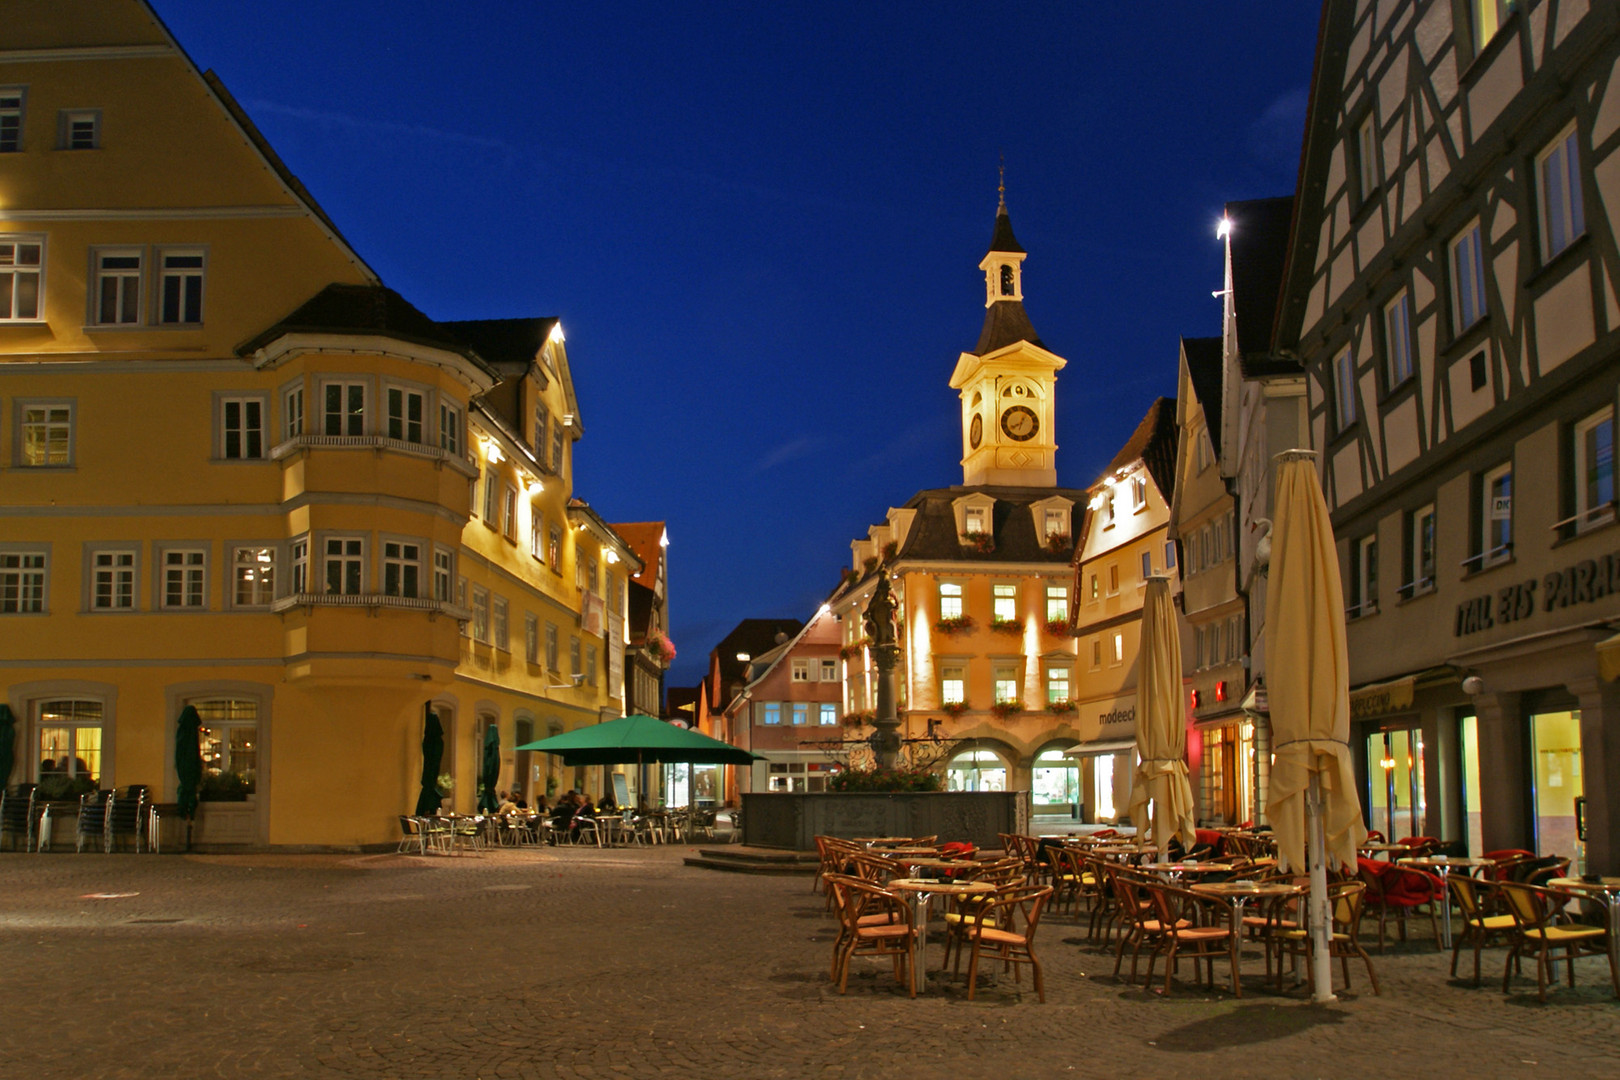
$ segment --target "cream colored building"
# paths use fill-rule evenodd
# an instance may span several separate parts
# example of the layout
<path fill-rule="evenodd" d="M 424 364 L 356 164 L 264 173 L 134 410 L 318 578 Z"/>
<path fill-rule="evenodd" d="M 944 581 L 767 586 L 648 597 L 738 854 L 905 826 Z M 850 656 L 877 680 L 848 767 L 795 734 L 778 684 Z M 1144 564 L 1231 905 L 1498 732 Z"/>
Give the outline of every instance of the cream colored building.
<path fill-rule="evenodd" d="M 38 783 L 54 792 L 145 785 L 159 802 L 174 798 L 173 734 L 182 707 L 195 704 L 204 718 L 205 786 L 197 837 L 202 844 L 348 847 L 389 842 L 418 797 L 424 707 L 443 717 L 451 807 L 472 810 L 483 728 L 498 725 L 506 759 L 500 787 L 536 792 L 549 781 L 543 766 L 515 775 L 514 743 L 620 712 L 625 575 L 636 567 L 630 550 L 572 494 L 573 454 L 582 429 L 562 327 L 554 318 L 437 323 L 379 281 L 215 78 L 199 71 L 144 2 L 0 3 L 0 465 L 5 481 L 0 502 L 0 694 L 21 720 L 11 783 Z"/>

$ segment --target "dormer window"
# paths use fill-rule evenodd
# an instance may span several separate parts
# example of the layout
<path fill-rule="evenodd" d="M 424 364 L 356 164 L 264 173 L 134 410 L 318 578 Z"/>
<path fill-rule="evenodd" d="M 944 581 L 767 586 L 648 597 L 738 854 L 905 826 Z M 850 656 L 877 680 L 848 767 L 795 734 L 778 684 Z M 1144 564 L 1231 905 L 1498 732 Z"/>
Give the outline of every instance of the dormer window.
<path fill-rule="evenodd" d="M 964 513 L 964 532 L 969 535 L 977 535 L 985 532 L 986 509 L 982 508 L 967 508 Z"/>
<path fill-rule="evenodd" d="M 1009 264 L 1003 264 L 1000 269 L 1000 292 L 1002 296 L 1010 297 L 1015 295 L 1013 267 Z"/>

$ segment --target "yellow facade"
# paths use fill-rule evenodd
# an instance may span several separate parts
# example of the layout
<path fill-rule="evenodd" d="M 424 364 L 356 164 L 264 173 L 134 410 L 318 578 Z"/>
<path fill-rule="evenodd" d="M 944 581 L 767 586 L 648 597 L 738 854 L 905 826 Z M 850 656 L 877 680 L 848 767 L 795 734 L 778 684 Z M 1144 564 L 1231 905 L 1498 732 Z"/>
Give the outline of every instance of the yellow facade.
<path fill-rule="evenodd" d="M 200 74 L 142 2 L 37 4 L 6 0 L 0 7 L 7 40 L 0 81 L 20 115 L 16 144 L 0 154 L 0 380 L 0 517 L 0 694 L 20 720 L 13 782 L 148 787 L 158 802 L 174 797 L 173 735 L 179 709 L 197 703 L 214 740 L 207 746 L 213 782 L 198 823 L 200 843 L 351 847 L 388 842 L 418 799 L 424 705 L 445 720 L 451 808 L 472 810 L 484 726 L 498 724 L 505 758 L 501 788 L 575 784 L 512 749 L 519 735 L 537 738 L 622 712 L 625 583 L 635 556 L 572 492 L 572 454 L 581 430 L 561 328 L 553 319 L 436 325 L 382 286 L 217 86 Z M 560 644 L 548 665 L 546 627 Z"/>

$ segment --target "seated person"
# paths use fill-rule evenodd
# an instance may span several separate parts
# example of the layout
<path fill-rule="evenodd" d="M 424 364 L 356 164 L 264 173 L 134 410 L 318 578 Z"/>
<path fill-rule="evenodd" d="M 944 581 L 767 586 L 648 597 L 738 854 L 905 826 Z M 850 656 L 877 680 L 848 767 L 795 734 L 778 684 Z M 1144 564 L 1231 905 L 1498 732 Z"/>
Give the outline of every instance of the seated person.
<path fill-rule="evenodd" d="M 587 793 L 575 797 L 579 800 L 570 823 L 570 829 L 575 834 L 576 840 L 580 829 L 580 820 L 585 819 L 594 820 L 596 815 L 596 809 Z"/>
<path fill-rule="evenodd" d="M 500 815 L 506 815 L 514 812 L 518 809 L 518 805 L 512 801 L 509 793 L 503 791 L 499 793 L 496 810 L 495 812 Z"/>
<path fill-rule="evenodd" d="M 597 805 L 600 812 L 607 814 L 617 813 L 618 809 L 615 797 L 611 790 L 604 793 L 603 797 Z"/>

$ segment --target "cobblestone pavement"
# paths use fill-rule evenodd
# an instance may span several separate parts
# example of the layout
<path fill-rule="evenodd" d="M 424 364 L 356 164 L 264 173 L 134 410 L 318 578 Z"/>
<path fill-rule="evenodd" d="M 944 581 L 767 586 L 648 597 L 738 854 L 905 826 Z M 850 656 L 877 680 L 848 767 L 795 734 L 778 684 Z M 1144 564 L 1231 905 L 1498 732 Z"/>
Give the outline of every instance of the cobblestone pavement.
<path fill-rule="evenodd" d="M 0 1078 L 253 1077 L 603 1078 L 636 1077 L 1212 1077 L 1521 1076 L 1552 1068 L 1562 1077 L 1620 1077 L 1620 1003 L 1611 998 L 1601 960 L 1579 961 L 1577 989 L 1559 988 L 1545 1007 L 1535 1001 L 1533 980 L 1500 994 L 1501 949 L 1486 953 L 1484 988 L 1450 980 L 1432 944 L 1374 956 L 1384 995 L 1374 998 L 1357 968 L 1353 994 L 1326 1008 L 1262 989 L 1257 955 L 1242 1000 L 1180 984 L 1168 998 L 1112 979 L 1112 957 L 1084 943 L 1084 926 L 1061 914 L 1042 923 L 1037 946 L 1047 968 L 1047 1004 L 999 973 L 968 1003 L 960 987 L 932 981 L 928 995 L 909 1001 L 878 961 L 859 962 L 844 998 L 827 979 L 833 925 L 805 877 L 751 877 L 683 867 L 687 848 L 643 850 L 537 849 L 458 857 L 0 855 Z"/>

